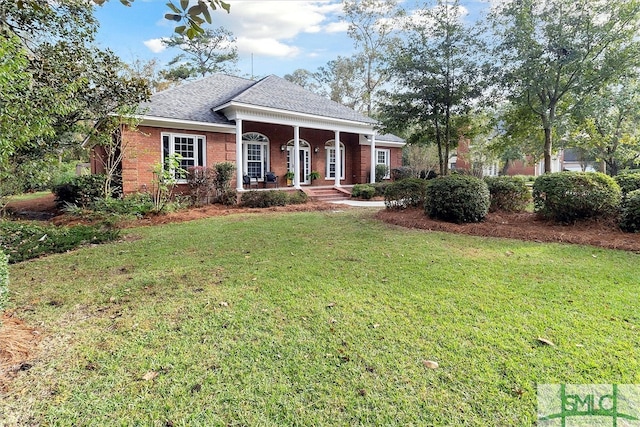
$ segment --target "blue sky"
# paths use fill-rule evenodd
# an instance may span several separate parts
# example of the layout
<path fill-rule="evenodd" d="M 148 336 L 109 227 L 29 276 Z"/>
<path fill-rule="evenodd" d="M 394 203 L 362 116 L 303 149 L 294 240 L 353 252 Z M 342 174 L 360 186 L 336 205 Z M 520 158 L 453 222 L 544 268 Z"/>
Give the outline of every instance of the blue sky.
<path fill-rule="evenodd" d="M 353 41 L 346 35 L 347 26 L 340 18 L 342 11 L 341 0 L 227 0 L 231 5 L 231 14 L 219 10 L 212 14 L 213 27 L 223 26 L 232 32 L 237 39 L 239 75 L 247 77 L 255 76 L 259 77 L 271 74 L 282 76 L 299 68 L 303 68 L 313 71 L 340 55 L 349 57 L 354 51 Z M 95 10 L 99 23 L 98 42 L 102 47 L 111 49 L 125 61 L 157 59 L 162 67 L 181 51 L 177 48 L 163 49 L 160 39 L 172 36 L 175 23 L 164 19 L 164 14 L 170 11 L 166 6 L 167 0 L 135 0 L 131 7 L 125 7 L 117 0 L 111 0 Z M 464 0 L 460 3 L 469 13 L 469 17 L 476 17 L 479 11 L 489 7 L 489 0 Z"/>

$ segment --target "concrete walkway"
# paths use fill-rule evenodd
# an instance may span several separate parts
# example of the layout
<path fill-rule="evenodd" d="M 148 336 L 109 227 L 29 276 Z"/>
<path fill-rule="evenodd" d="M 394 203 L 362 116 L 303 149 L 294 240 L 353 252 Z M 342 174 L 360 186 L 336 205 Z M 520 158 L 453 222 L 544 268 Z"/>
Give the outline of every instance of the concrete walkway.
<path fill-rule="evenodd" d="M 347 205 L 357 207 L 385 207 L 384 201 L 373 201 L 351 200 L 341 200 L 339 201 L 331 201 L 330 203 Z"/>

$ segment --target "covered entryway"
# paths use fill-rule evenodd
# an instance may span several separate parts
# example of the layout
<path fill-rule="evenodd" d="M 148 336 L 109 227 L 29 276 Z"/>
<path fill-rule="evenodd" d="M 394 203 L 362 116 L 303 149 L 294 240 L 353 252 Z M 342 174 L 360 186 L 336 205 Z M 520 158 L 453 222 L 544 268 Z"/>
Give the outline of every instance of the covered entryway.
<path fill-rule="evenodd" d="M 297 182 L 304 185 L 310 185 L 311 181 L 310 177 L 311 171 L 311 146 L 306 140 L 300 140 L 298 154 L 300 168 Z M 287 171 L 295 173 L 295 164 L 293 160 L 295 153 L 295 140 L 290 140 L 287 145 Z"/>

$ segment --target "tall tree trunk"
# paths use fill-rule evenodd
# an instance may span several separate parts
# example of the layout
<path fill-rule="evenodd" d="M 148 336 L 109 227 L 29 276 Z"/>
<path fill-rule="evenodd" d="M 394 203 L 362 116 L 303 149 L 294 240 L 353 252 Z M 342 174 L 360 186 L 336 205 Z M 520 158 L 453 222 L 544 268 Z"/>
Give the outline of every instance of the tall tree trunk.
<path fill-rule="evenodd" d="M 544 144 L 544 173 L 552 173 L 551 162 L 552 138 L 552 131 L 550 127 L 545 127 L 544 130 L 545 139 Z"/>

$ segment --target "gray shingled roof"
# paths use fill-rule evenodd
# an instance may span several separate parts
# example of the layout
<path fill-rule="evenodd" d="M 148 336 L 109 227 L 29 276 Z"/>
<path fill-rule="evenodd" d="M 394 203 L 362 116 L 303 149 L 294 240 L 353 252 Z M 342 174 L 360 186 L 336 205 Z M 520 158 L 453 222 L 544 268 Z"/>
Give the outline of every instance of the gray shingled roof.
<path fill-rule="evenodd" d="M 313 93 L 293 83 L 279 77 L 272 75 L 259 81 L 234 97 L 229 101 L 293 112 L 302 113 L 324 117 L 348 120 L 363 123 L 376 124 L 377 121 L 361 114 L 352 109 Z"/>
<path fill-rule="evenodd" d="M 242 78 L 217 74 L 154 94 L 148 102 L 141 105 L 143 114 L 149 116 L 217 124 L 233 124 L 223 114 L 215 112 L 214 108 L 227 102 L 239 93 L 254 85 L 254 81 Z"/>
<path fill-rule="evenodd" d="M 383 134 L 381 135 L 376 135 L 376 141 L 387 142 L 399 143 L 403 143 L 406 141 L 405 140 L 393 134 Z"/>
<path fill-rule="evenodd" d="M 216 74 L 211 76 L 154 94 L 148 102 L 141 105 L 145 116 L 149 116 L 217 124 L 232 124 L 223 114 L 215 111 L 219 107 L 232 102 L 287 111 L 372 124 L 377 122 L 349 108 L 307 90 L 282 78 L 271 75 L 257 82 L 247 79 L 220 74 Z"/>

